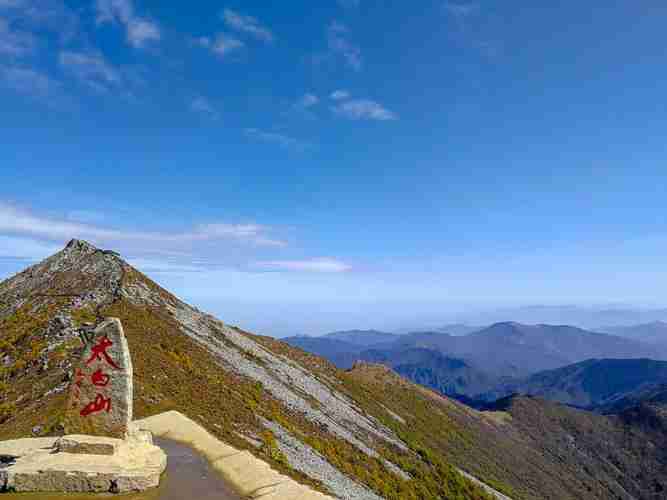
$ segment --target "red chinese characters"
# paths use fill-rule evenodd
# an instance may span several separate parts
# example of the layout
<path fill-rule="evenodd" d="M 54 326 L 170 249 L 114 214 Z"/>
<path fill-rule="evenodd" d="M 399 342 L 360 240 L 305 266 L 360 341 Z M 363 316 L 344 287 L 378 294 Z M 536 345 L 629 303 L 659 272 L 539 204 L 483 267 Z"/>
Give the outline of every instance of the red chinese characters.
<path fill-rule="evenodd" d="M 91 377 L 91 381 L 95 386 L 100 387 L 106 387 L 109 383 L 111 377 L 107 374 L 103 373 L 101 369 L 97 369 Z"/>
<path fill-rule="evenodd" d="M 92 351 L 89 358 L 86 362 L 86 367 L 98 361 L 106 364 L 117 370 L 121 370 L 108 353 L 109 348 L 113 346 L 113 342 L 105 335 L 92 347 Z M 95 399 L 87 404 L 80 412 L 81 417 L 86 417 L 90 415 L 104 411 L 110 413 L 112 406 L 111 398 L 106 398 L 103 393 L 97 392 Z M 98 368 L 90 375 L 89 380 L 92 385 L 98 388 L 103 388 L 108 386 L 111 379 L 110 375 L 104 372 L 102 368 Z M 76 384 L 79 388 L 85 377 L 81 370 L 77 370 L 77 377 Z"/>
<path fill-rule="evenodd" d="M 111 398 L 104 398 L 104 395 L 98 394 L 95 399 L 83 408 L 80 413 L 83 417 L 105 410 L 107 413 L 111 411 Z"/>
<path fill-rule="evenodd" d="M 113 343 L 106 335 L 100 339 L 97 344 L 92 349 L 91 357 L 87 360 L 86 365 L 90 365 L 94 361 L 98 360 L 101 361 L 103 359 L 111 366 L 116 369 L 120 369 L 120 367 L 112 360 L 107 351 L 112 345 L 113 347 Z"/>

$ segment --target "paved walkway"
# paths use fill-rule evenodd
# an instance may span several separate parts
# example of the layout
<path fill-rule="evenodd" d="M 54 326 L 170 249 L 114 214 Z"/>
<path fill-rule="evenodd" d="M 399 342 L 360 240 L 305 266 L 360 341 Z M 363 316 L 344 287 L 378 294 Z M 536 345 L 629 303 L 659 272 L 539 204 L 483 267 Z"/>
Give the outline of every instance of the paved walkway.
<path fill-rule="evenodd" d="M 150 431 L 157 437 L 162 437 L 186 444 L 205 456 L 213 468 L 218 472 L 242 495 L 253 499 L 270 500 L 334 500 L 334 498 L 313 490 L 274 470 L 265 462 L 257 458 L 248 451 L 240 451 L 218 440 L 197 423 L 177 412 L 172 411 L 134 422 L 137 428 Z"/>

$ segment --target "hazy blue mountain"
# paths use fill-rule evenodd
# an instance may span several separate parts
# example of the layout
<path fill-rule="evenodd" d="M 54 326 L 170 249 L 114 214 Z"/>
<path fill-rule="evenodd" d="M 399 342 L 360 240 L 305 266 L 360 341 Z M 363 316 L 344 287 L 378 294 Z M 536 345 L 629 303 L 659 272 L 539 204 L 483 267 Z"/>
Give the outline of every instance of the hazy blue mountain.
<path fill-rule="evenodd" d="M 603 327 L 598 329 L 599 331 L 645 342 L 655 344 L 667 344 L 667 322 L 658 321 L 630 326 L 619 326 Z"/>
<path fill-rule="evenodd" d="M 656 385 L 667 384 L 667 362 L 647 359 L 592 359 L 553 370 L 539 372 L 523 380 L 502 384 L 492 393 L 485 395 L 485 398 L 491 400 L 514 393 L 541 397 L 548 400 L 570 405 L 587 408 L 609 405 L 638 391 L 643 391 Z"/>
<path fill-rule="evenodd" d="M 476 326 L 472 326 L 464 324 L 450 324 L 438 328 L 434 331 L 441 333 L 445 333 L 454 336 L 461 336 L 466 335 L 480 330 L 484 327 Z"/>
<path fill-rule="evenodd" d="M 607 334 L 596 333 L 570 326 L 542 325 L 525 325 L 515 322 L 495 323 L 481 330 L 462 336 L 456 336 L 438 332 L 414 332 L 402 336 L 391 345 L 382 344 L 382 348 L 399 347 L 404 348 L 415 347 L 435 350 L 446 356 L 465 360 L 476 369 L 500 377 L 523 377 L 539 371 L 556 368 L 592 358 L 637 358 L 641 357 L 662 358 L 662 352 L 656 352 L 654 347 L 632 340 Z"/>
<path fill-rule="evenodd" d="M 322 337 L 295 337 L 284 339 L 288 343 L 328 359 L 341 369 L 350 369 L 357 360 L 384 364 L 411 380 L 446 394 L 486 400 L 507 395 L 514 391 L 541 395 L 546 398 L 574 405 L 587 406 L 602 402 L 618 393 L 634 390 L 642 383 L 659 383 L 662 372 L 656 370 L 660 365 L 645 360 L 635 365 L 631 363 L 614 365 L 618 371 L 610 375 L 602 375 L 602 382 L 612 383 L 616 376 L 627 382 L 626 386 L 611 385 L 610 393 L 596 386 L 588 389 L 595 379 L 596 373 L 604 373 L 605 363 L 586 372 L 582 369 L 591 366 L 591 360 L 579 366 L 574 364 L 593 359 L 610 359 L 663 358 L 663 354 L 655 346 L 612 335 L 592 332 L 571 326 L 529 325 L 510 322 L 496 324 L 461 337 L 433 331 L 411 333 L 399 336 L 373 331 L 369 332 L 361 331 L 340 332 Z M 377 340 L 386 341 L 368 346 L 363 344 Z M 356 344 L 343 339 L 356 340 Z"/>
<path fill-rule="evenodd" d="M 508 308 L 486 311 L 481 311 L 459 314 L 451 317 L 452 323 L 477 324 L 491 324 L 510 320 L 527 324 L 563 324 L 574 325 L 591 330 L 596 330 L 602 325 L 609 325 L 628 326 L 658 321 L 667 321 L 667 309 L 643 309 L 620 306 L 598 307 L 584 307 L 568 305 L 535 305 L 529 306 Z"/>
<path fill-rule="evenodd" d="M 434 350 L 419 348 L 398 348 L 394 350 L 384 350 L 372 349 L 359 352 L 359 358 L 364 361 L 383 364 L 391 368 L 396 372 L 412 381 L 451 396 L 478 394 L 488 390 L 494 384 L 494 379 L 474 368 L 463 360 L 447 357 Z"/>
<path fill-rule="evenodd" d="M 391 343 L 395 341 L 399 338 L 399 335 L 375 330 L 350 330 L 335 332 L 324 335 L 324 338 L 341 341 L 360 346 L 371 346 L 383 343 Z"/>
<path fill-rule="evenodd" d="M 617 336 L 592 332 L 571 326 L 541 325 L 525 325 L 513 322 L 498 323 L 479 331 L 460 337 L 421 334 L 412 338 L 422 347 L 434 348 L 446 355 L 467 360 L 476 368 L 498 376 L 525 376 L 539 371 L 556 368 L 593 358 L 638 358 L 645 357 L 664 359 L 664 353 L 658 351 L 652 346 Z"/>
<path fill-rule="evenodd" d="M 386 349 L 380 348 L 367 348 L 339 340 L 323 337 L 290 337 L 282 340 L 292 345 L 327 359 L 342 369 L 350 369 L 357 360 L 382 364 L 391 368 L 398 373 L 415 382 L 453 396 L 476 394 L 488 391 L 494 386 L 495 380 L 462 360 L 448 357 L 435 350 L 415 347 L 389 344 Z"/>
<path fill-rule="evenodd" d="M 359 359 L 359 352 L 365 348 L 363 347 L 340 340 L 324 337 L 317 337 L 295 336 L 282 339 L 285 342 L 291 345 L 302 349 L 313 354 L 323 357 L 342 369 L 348 369 L 352 367 L 355 361 Z"/>
<path fill-rule="evenodd" d="M 664 383 L 660 384 L 643 386 L 633 391 L 599 405 L 594 408 L 596 412 L 607 414 L 619 414 L 642 405 L 649 405 L 667 407 L 667 384 Z"/>

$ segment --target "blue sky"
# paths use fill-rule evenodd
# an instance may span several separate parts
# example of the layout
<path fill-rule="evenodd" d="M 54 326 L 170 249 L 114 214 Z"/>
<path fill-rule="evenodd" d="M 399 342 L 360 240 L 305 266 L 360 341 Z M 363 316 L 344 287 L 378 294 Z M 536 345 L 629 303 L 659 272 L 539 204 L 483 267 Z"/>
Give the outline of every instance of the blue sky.
<path fill-rule="evenodd" d="M 456 311 L 535 304 L 625 304 L 665 306 L 667 183 L 665 140 L 667 69 L 664 51 L 665 2 L 485 2 L 333 0 L 320 2 L 212 2 L 0 0 L 0 277 L 8 276 L 78 236 L 116 250 L 177 294 L 233 323 L 278 335 L 352 327 L 382 327 L 443 318 Z"/>

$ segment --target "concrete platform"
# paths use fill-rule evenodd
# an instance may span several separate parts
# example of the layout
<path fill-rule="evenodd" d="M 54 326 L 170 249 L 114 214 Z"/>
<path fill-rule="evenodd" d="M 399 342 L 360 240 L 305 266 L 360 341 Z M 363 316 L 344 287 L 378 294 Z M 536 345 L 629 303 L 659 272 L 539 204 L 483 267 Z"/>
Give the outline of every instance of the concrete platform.
<path fill-rule="evenodd" d="M 87 436 L 68 436 L 61 438 L 22 439 L 0 442 L 0 491 L 29 492 L 101 493 L 125 493 L 143 491 L 158 486 L 161 474 L 165 471 L 167 461 L 165 453 L 158 447 L 152 444 L 152 437 L 147 433 L 136 433 L 126 440 L 103 438 L 98 442 Z"/>

